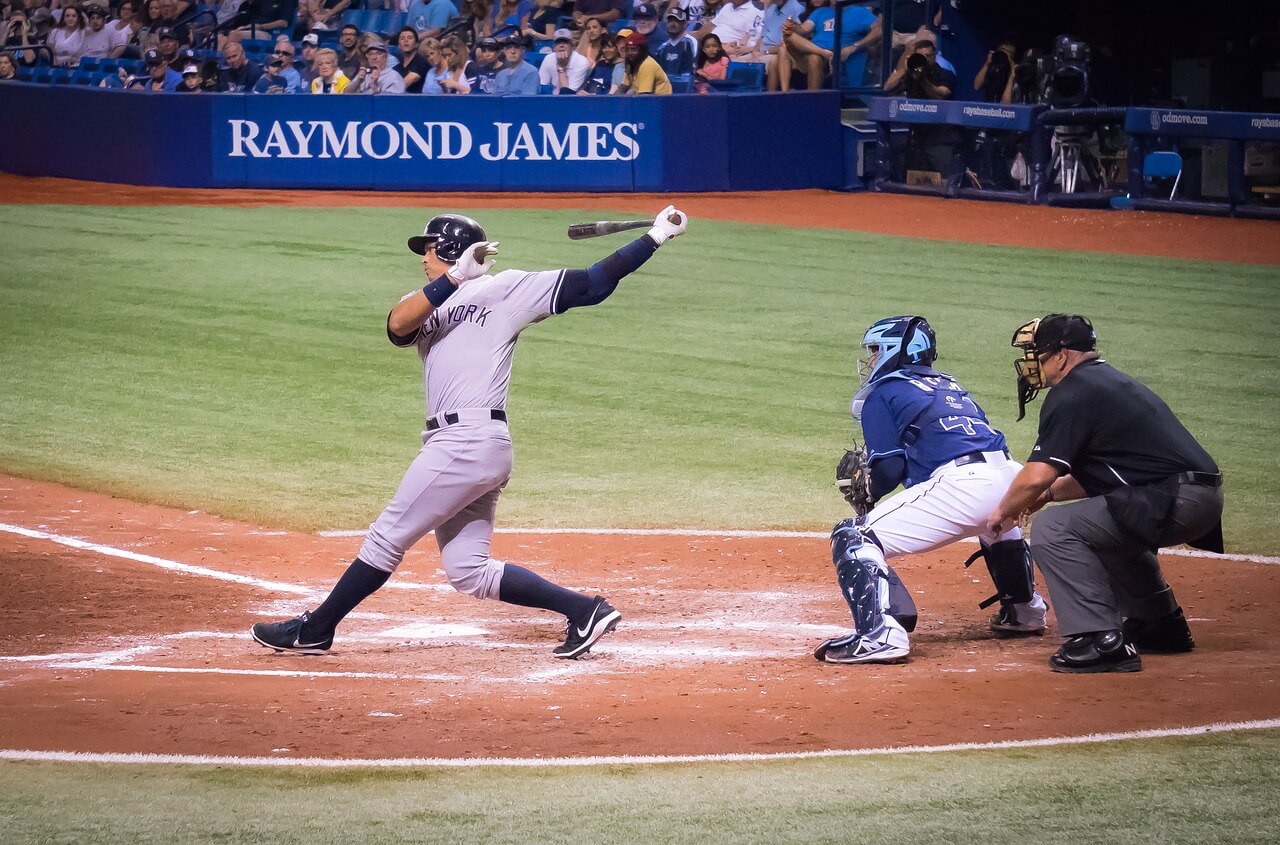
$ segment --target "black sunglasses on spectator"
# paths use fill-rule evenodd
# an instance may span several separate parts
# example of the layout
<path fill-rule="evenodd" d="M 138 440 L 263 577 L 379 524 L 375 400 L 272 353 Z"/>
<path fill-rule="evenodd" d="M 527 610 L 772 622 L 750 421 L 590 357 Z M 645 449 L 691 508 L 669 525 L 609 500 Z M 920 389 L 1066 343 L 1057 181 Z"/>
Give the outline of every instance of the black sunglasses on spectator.
<path fill-rule="evenodd" d="M 272 55 L 290 56 L 294 56 L 294 51 L 275 50 Z"/>

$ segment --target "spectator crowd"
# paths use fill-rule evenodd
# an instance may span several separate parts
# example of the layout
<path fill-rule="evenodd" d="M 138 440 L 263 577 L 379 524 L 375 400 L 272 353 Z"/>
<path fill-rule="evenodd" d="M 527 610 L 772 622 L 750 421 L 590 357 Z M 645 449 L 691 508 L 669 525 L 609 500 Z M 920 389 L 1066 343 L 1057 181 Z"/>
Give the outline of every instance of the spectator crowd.
<path fill-rule="evenodd" d="M 842 10 L 838 44 L 834 0 L 698 0 L 668 0 L 664 3 L 602 0 L 238 0 L 199 4 L 182 0 L 4 0 L 0 81 L 24 77 L 23 68 L 43 68 L 96 71 L 90 84 L 158 92 L 237 92 L 252 93 L 494 95 L 498 94 L 617 95 L 704 93 L 741 84 L 732 78 L 734 68 L 745 68 L 749 86 L 783 90 L 830 87 L 835 51 L 839 49 L 844 83 L 861 84 L 881 38 L 874 3 Z"/>

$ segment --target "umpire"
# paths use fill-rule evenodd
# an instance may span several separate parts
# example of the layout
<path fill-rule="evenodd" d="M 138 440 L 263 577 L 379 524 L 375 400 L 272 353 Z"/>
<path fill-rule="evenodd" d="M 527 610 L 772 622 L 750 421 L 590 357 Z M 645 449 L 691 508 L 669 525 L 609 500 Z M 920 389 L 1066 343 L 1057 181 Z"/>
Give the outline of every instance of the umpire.
<path fill-rule="evenodd" d="M 1032 551 L 1043 572 L 1065 644 L 1049 660 L 1053 671 L 1076 673 L 1141 671 L 1139 652 L 1188 652 L 1195 646 L 1186 619 L 1160 569 L 1156 554 L 1159 547 L 1183 543 L 1221 553 L 1222 477 L 1215 462 L 1153 391 L 1100 358 L 1092 323 L 1080 315 L 1051 314 L 1018 327 L 1012 343 L 1024 352 L 1017 364 L 1020 412 L 1042 387 L 1050 390 L 1041 409 L 1038 437 L 1032 453 L 989 520 L 989 530 L 1000 531 L 1024 512 L 1035 512 L 1050 502 L 1079 500 L 1041 512 L 1033 523 Z"/>

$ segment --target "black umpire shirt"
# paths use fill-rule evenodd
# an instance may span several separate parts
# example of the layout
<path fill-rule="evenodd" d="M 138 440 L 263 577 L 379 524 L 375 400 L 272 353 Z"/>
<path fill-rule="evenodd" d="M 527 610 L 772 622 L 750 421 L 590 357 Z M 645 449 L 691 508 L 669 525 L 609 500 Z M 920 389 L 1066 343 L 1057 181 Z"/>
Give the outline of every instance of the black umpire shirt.
<path fill-rule="evenodd" d="M 1185 471 L 1218 473 L 1216 463 L 1174 415 L 1166 403 L 1149 388 L 1098 358 L 1078 363 L 1057 386 L 1050 389 L 1041 409 L 1038 438 L 1028 461 L 1049 463 L 1062 474 L 1070 473 L 1090 496 L 1104 495 L 1119 487 L 1150 485 Z"/>

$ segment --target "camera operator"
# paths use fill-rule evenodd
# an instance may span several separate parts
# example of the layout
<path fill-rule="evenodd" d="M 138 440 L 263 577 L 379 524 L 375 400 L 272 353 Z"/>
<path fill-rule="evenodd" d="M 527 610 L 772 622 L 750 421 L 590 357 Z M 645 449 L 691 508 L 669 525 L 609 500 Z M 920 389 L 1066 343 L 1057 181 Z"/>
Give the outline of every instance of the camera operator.
<path fill-rule="evenodd" d="M 951 98 L 956 86 L 956 75 L 937 64 L 937 51 L 933 40 L 921 38 L 905 47 L 897 67 L 886 82 L 885 93 L 917 99 L 945 100 Z M 937 171 L 948 183 L 954 183 L 961 168 L 956 155 L 962 139 L 958 127 L 945 124 L 912 124 L 909 129 L 907 168 L 915 170 Z"/>
<path fill-rule="evenodd" d="M 1012 103 L 1016 48 L 1011 40 L 1004 40 L 994 49 L 989 51 L 982 67 L 975 76 L 974 87 L 980 94 L 983 101 L 1008 105 Z"/>

